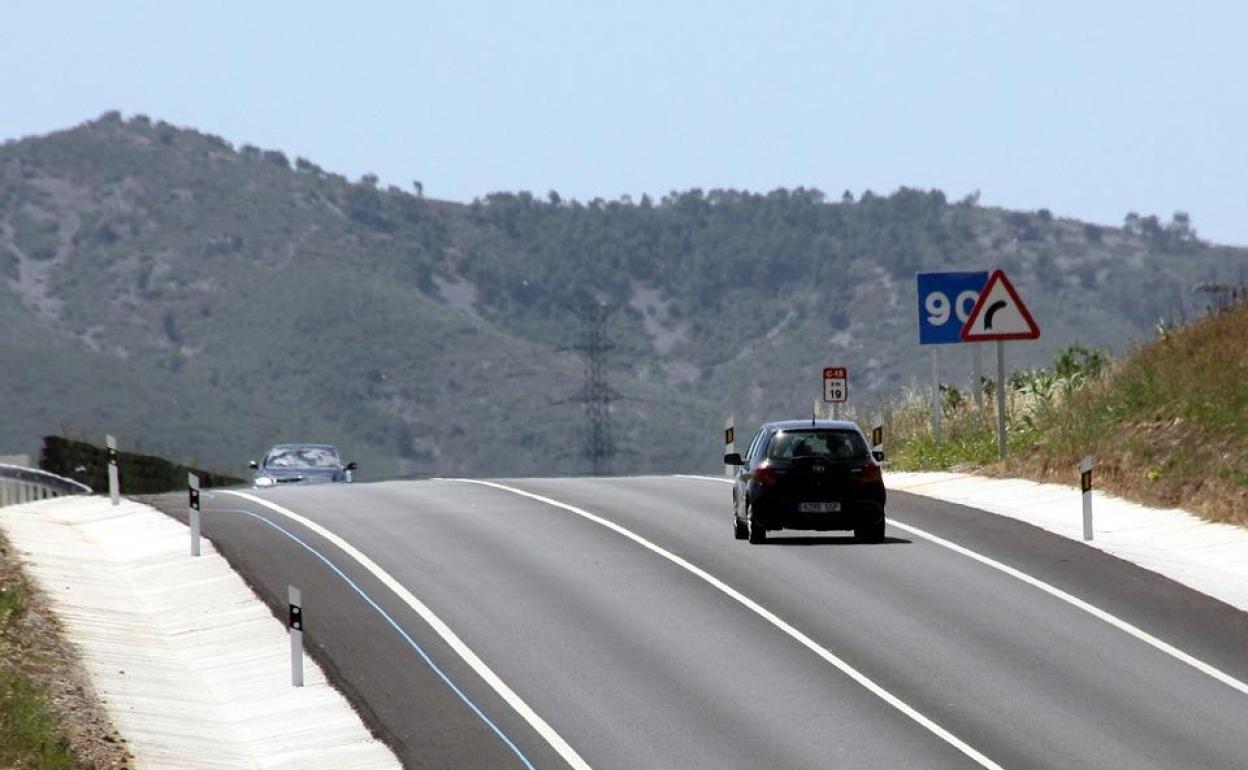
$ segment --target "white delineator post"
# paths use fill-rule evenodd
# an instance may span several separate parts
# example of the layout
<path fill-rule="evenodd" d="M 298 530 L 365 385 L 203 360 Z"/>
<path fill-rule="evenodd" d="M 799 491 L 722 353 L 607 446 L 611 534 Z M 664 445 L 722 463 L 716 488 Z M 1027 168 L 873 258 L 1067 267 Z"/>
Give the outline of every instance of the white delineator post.
<path fill-rule="evenodd" d="M 200 556 L 201 517 L 200 508 L 200 481 L 197 475 L 188 473 L 188 504 L 191 541 L 191 556 Z"/>
<path fill-rule="evenodd" d="M 1006 384 L 1005 380 L 1004 343 L 1000 340 L 996 340 L 997 380 L 995 389 L 997 413 L 996 418 L 998 451 L 1000 459 L 1005 459 L 1007 455 L 1006 424 L 1005 411 L 1005 392 Z"/>
<path fill-rule="evenodd" d="M 941 408 L 941 399 L 939 373 L 939 360 L 937 347 L 932 345 L 931 357 L 933 385 L 932 402 L 932 438 L 937 442 L 942 441 Z"/>
<path fill-rule="evenodd" d="M 293 586 L 288 586 L 289 619 L 291 665 L 291 679 L 293 687 L 300 687 L 304 686 L 303 665 L 303 619 L 301 603 L 301 590 Z"/>
<path fill-rule="evenodd" d="M 725 455 L 730 454 L 735 452 L 735 430 L 734 417 L 730 415 L 726 420 L 724 431 L 725 447 L 724 451 Z M 725 464 L 724 469 L 725 476 L 731 476 L 735 475 L 735 467 L 731 465 Z"/>
<path fill-rule="evenodd" d="M 1092 456 L 1085 456 L 1080 465 L 1080 482 L 1082 494 L 1082 513 L 1083 541 L 1089 541 L 1093 539 L 1092 506 L 1092 472 L 1094 463 Z"/>
<path fill-rule="evenodd" d="M 108 457 L 108 478 L 110 499 L 113 506 L 119 506 L 119 465 L 117 449 L 117 443 L 115 437 L 111 435 L 106 435 L 106 442 Z"/>
<path fill-rule="evenodd" d="M 871 434 L 872 452 L 884 452 L 883 423 L 882 417 L 877 417 L 874 422 Z"/>

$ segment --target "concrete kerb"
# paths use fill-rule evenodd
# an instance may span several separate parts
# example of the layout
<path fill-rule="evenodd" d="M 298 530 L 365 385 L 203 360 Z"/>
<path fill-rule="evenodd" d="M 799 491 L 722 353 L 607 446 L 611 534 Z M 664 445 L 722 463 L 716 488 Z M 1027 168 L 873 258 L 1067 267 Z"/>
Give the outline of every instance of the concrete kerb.
<path fill-rule="evenodd" d="M 1078 541 L 1155 572 L 1244 611 L 1248 611 L 1248 529 L 1233 525 L 1208 522 L 1184 510 L 1150 508 L 1093 490 L 1095 539 L 1084 543 L 1082 536 L 1082 496 L 1079 487 L 947 472 L 885 472 L 887 488 L 956 503 L 1030 523 L 1051 532 Z"/>
<path fill-rule="evenodd" d="M 74 496 L 0 508 L 0 524 L 31 575 L 42 588 L 80 654 L 94 686 L 120 733 L 126 738 L 139 768 L 283 768 L 389 770 L 402 766 L 387 747 L 374 739 L 343 696 L 329 685 L 322 670 L 309 658 L 305 660 L 305 687 L 291 688 L 289 644 L 285 628 L 205 539 L 201 558 L 187 556 L 187 527 L 149 507 L 123 499 L 117 508 L 105 497 Z"/>

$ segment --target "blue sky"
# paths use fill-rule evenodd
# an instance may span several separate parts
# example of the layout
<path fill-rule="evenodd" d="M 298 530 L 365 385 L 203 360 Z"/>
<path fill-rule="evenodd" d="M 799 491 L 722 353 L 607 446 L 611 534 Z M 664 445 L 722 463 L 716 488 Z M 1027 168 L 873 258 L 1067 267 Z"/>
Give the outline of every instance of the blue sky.
<path fill-rule="evenodd" d="M 75 2 L 11 0 L 5 4 L 0 63 L 0 140 L 68 127 L 115 108 L 301 156 L 353 178 L 369 171 L 405 188 L 420 179 L 428 196 L 463 201 L 498 190 L 558 191 L 566 198 L 609 198 L 690 188 L 815 186 L 836 197 L 844 190 L 888 193 L 902 185 L 943 189 L 953 200 L 979 189 L 983 203 L 1119 224 L 1128 209 L 1168 217 L 1177 209 L 1189 211 L 1202 237 L 1248 246 L 1248 3 L 1232 2 L 767 2 L 312 2 Z"/>

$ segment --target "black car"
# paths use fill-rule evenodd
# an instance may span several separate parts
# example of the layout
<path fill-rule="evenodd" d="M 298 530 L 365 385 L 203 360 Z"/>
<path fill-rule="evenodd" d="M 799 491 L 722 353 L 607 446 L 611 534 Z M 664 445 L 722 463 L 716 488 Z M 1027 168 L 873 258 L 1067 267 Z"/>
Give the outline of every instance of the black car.
<path fill-rule="evenodd" d="M 724 463 L 738 467 L 733 490 L 733 521 L 735 538 L 763 544 L 769 531 L 784 529 L 819 530 L 852 530 L 859 541 L 876 542 L 884 538 L 886 497 L 880 463 L 882 453 L 873 453 L 859 427 L 852 422 L 799 420 L 767 423 L 756 433 L 744 458 L 737 453 L 725 454 Z"/>
<path fill-rule="evenodd" d="M 261 463 L 252 461 L 248 464 L 255 472 L 254 485 L 259 488 L 291 483 L 348 482 L 352 481 L 352 473 L 358 466 L 354 462 L 343 464 L 336 446 L 327 444 L 280 444 L 271 448 Z"/>

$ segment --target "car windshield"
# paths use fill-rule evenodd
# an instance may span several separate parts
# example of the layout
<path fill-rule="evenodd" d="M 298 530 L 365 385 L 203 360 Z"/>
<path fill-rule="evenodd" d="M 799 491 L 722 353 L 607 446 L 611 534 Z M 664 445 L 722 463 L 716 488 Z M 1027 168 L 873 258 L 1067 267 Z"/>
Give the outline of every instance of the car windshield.
<path fill-rule="evenodd" d="M 789 459 L 805 457 L 833 460 L 865 459 L 868 454 L 867 446 L 861 435 L 855 431 L 839 429 L 800 429 L 782 431 L 773 438 L 767 450 L 767 458 L 772 459 Z"/>
<path fill-rule="evenodd" d="M 266 468 L 285 469 L 320 468 L 337 467 L 341 465 L 337 451 L 334 447 L 326 446 L 290 446 L 286 447 L 276 447 L 270 451 L 264 463 Z"/>

